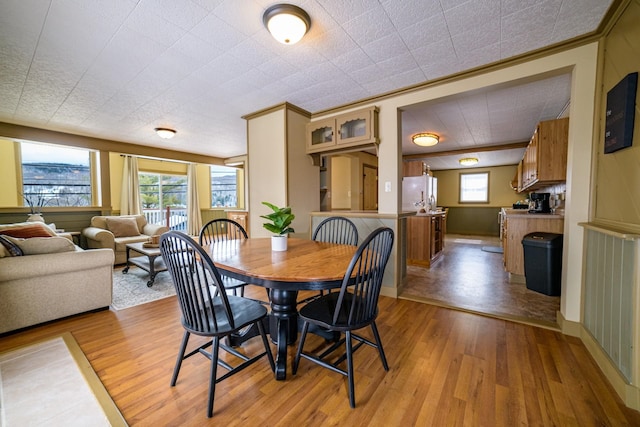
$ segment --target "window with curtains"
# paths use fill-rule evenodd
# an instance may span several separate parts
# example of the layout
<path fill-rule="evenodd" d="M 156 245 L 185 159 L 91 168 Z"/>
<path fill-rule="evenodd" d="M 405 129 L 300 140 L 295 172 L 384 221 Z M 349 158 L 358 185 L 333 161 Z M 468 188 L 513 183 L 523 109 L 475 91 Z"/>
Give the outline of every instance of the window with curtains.
<path fill-rule="evenodd" d="M 93 190 L 100 186 L 92 182 L 92 168 L 96 167 L 98 153 L 86 149 L 57 145 L 23 141 L 19 142 L 21 163 L 23 203 L 36 209 L 46 206 L 74 207 L 91 206 L 93 199 Z"/>
<path fill-rule="evenodd" d="M 143 209 L 163 209 L 167 207 L 186 208 L 187 202 L 187 177 L 183 175 L 175 175 L 148 173 L 138 173 L 141 199 Z"/>
<path fill-rule="evenodd" d="M 233 167 L 221 166 L 210 166 L 211 192 L 211 207 L 214 208 L 218 207 L 233 208 L 239 207 L 239 200 L 238 187 L 239 175 L 242 170 Z"/>

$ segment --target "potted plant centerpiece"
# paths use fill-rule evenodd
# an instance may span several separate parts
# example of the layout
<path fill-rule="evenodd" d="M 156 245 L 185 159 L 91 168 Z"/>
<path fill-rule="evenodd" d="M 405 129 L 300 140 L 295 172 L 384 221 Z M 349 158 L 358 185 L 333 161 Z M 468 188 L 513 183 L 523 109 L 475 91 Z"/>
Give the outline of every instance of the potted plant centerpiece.
<path fill-rule="evenodd" d="M 290 226 L 295 217 L 292 213 L 290 207 L 284 207 L 280 208 L 268 202 L 261 202 L 265 205 L 272 209 L 273 212 L 267 215 L 261 215 L 261 217 L 270 221 L 263 224 L 263 227 L 274 234 L 272 237 L 272 251 L 287 251 L 287 234 L 296 231 Z"/>

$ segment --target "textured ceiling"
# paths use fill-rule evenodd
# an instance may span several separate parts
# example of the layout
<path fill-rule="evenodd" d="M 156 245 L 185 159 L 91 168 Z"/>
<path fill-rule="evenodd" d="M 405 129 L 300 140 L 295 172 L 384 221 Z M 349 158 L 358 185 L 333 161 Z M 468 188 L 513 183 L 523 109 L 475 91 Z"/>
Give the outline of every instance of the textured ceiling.
<path fill-rule="evenodd" d="M 0 5 L 0 121 L 113 140 L 223 157 L 246 154 L 246 126 L 241 116 L 287 101 L 313 113 L 507 58 L 595 31 L 612 0 L 315 0 L 291 1 L 307 10 L 313 25 L 301 42 L 291 47 L 277 43 L 262 25 L 262 13 L 274 0 L 50 0 L 1 0 Z M 407 108 L 403 116 L 403 145 L 407 154 L 416 151 L 408 142 L 408 133 L 429 128 L 441 134 L 450 147 L 498 145 L 528 139 L 537 120 L 558 116 L 569 99 L 569 77 L 559 76 L 539 82 L 529 82 L 517 87 L 500 87 L 462 97 Z M 177 137 L 169 141 L 159 139 L 152 130 L 158 126 L 178 129 Z"/>

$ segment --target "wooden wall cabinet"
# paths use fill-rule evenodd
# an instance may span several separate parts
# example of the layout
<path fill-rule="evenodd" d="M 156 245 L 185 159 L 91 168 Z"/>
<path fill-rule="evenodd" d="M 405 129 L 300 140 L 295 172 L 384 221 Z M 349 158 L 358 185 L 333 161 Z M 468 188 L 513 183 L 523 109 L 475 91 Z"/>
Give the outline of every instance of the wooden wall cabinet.
<path fill-rule="evenodd" d="M 430 267 L 432 263 L 440 257 L 444 248 L 444 241 L 446 229 L 446 215 L 443 213 L 435 213 L 426 215 L 414 216 L 407 218 L 407 264 L 425 267 Z"/>
<path fill-rule="evenodd" d="M 518 166 L 518 188 L 519 192 L 535 190 L 542 187 L 566 181 L 566 174 L 568 139 L 568 118 L 559 119 L 540 122 L 535 131 L 521 161 Z"/>
<path fill-rule="evenodd" d="M 406 177 L 416 176 L 420 176 L 424 174 L 426 170 L 426 164 L 421 161 L 403 161 L 403 176 Z"/>
<path fill-rule="evenodd" d="M 378 110 L 376 106 L 343 114 L 311 122 L 307 126 L 307 141 L 306 148 L 307 154 L 348 151 L 352 151 L 352 149 L 372 144 L 376 146 L 379 142 L 378 135 Z"/>

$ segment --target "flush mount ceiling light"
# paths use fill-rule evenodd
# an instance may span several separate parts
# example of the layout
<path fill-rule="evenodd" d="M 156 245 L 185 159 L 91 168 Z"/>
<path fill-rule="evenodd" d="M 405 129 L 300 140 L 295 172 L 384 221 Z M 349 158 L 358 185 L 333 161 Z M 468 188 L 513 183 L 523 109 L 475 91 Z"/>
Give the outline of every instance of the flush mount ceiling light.
<path fill-rule="evenodd" d="M 477 164 L 478 162 L 478 158 L 472 157 L 468 157 L 470 158 L 463 158 L 459 160 L 459 163 L 464 166 L 472 166 Z"/>
<path fill-rule="evenodd" d="M 170 139 L 174 137 L 176 133 L 176 131 L 172 129 L 166 128 L 155 128 L 155 132 L 156 132 L 158 136 L 164 139 Z"/>
<path fill-rule="evenodd" d="M 263 18 L 263 23 L 275 39 L 281 43 L 290 45 L 298 42 L 306 33 L 309 30 L 311 23 L 309 15 L 302 8 L 289 4 L 277 4 L 269 7 L 264 13 Z"/>
<path fill-rule="evenodd" d="M 414 144 L 427 147 L 436 145 L 439 141 L 439 136 L 435 134 L 431 133 L 419 133 L 412 136 L 412 140 Z"/>

